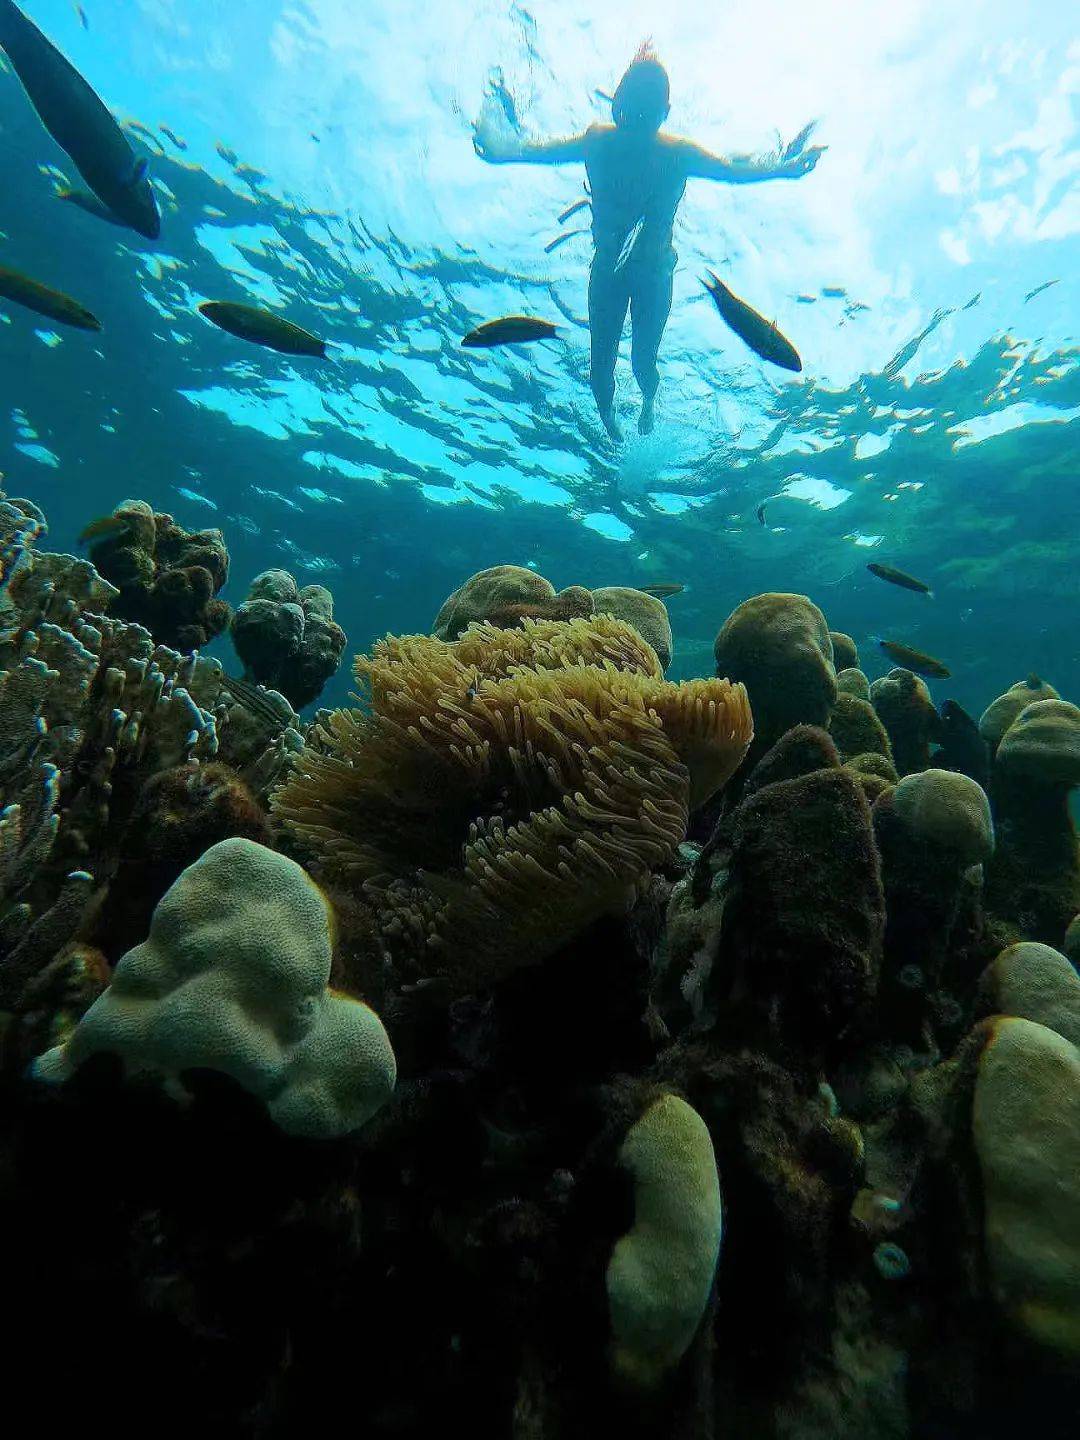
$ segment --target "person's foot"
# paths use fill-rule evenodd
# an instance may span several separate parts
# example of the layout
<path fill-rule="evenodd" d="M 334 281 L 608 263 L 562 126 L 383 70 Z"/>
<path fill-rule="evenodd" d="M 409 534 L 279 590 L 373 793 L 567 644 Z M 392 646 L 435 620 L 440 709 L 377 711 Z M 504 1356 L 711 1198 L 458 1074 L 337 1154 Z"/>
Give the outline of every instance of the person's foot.
<path fill-rule="evenodd" d="M 610 410 L 600 412 L 600 417 L 606 431 L 614 443 L 619 444 L 623 439 L 623 432 L 614 416 L 614 411 Z"/>
<path fill-rule="evenodd" d="M 638 422 L 638 432 L 643 436 L 650 434 L 654 428 L 655 420 L 655 397 L 651 397 L 642 401 L 641 411 Z"/>

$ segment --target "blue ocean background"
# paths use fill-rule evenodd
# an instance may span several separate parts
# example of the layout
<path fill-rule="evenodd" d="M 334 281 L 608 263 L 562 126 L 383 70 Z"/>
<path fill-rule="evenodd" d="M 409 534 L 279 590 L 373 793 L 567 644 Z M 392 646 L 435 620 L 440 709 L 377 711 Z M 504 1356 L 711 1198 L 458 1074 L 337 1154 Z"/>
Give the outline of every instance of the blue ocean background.
<path fill-rule="evenodd" d="M 379 6 L 327 0 L 30 0 L 23 7 L 84 73 L 150 158 L 164 225 L 157 243 L 104 224 L 54 197 L 75 172 L 41 127 L 9 68 L 0 68 L 0 261 L 74 295 L 102 318 L 104 333 L 59 332 L 31 313 L 0 305 L 0 467 L 8 493 L 31 496 L 49 515 L 51 548 L 74 549 L 83 524 L 134 495 L 192 527 L 221 526 L 233 559 L 226 599 L 239 604 L 253 575 L 273 565 L 329 587 L 354 651 L 386 632 L 427 631 L 443 598 L 474 570 L 504 561 L 536 568 L 557 586 L 683 583 L 669 605 L 675 636 L 674 678 L 711 673 L 713 635 L 739 600 L 770 588 L 806 592 L 858 643 L 871 678 L 891 668 L 871 639 L 882 634 L 940 656 L 954 676 L 931 687 L 974 710 L 1034 669 L 1072 698 L 1080 697 L 1080 417 L 1079 43 L 1068 6 L 763 0 L 751 9 L 692 0 L 670 6 L 447 0 Z M 623 352 L 618 407 L 630 438 L 616 451 L 601 432 L 587 384 L 586 236 L 547 252 L 561 210 L 583 196 L 581 168 L 486 167 L 472 152 L 471 122 L 489 106 L 529 135 L 564 134 L 607 116 L 603 98 L 647 35 L 673 77 L 672 127 L 722 152 L 767 151 L 815 118 L 826 156 L 806 179 L 740 187 L 691 182 L 676 228 L 675 304 L 662 353 L 659 425 L 646 440 L 632 430 L 637 399 Z M 334 342 L 334 359 L 319 363 L 258 350 L 211 327 L 194 308 L 205 298 L 261 302 Z M 708 265 L 792 338 L 805 361 L 801 377 L 767 368 L 724 328 L 699 283 Z M 558 322 L 555 342 L 493 352 L 462 352 L 459 338 L 477 322 L 520 309 Z M 934 586 L 934 600 L 886 586 L 865 571 L 870 560 L 901 566 Z M 343 703 L 350 683 L 344 666 L 323 699 Z"/>

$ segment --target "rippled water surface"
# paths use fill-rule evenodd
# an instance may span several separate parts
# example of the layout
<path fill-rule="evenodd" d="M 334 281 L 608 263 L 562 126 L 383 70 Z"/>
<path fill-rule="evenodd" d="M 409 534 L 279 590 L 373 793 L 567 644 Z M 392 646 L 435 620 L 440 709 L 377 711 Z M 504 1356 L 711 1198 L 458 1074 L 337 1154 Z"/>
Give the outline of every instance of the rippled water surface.
<path fill-rule="evenodd" d="M 443 597 L 473 570 L 502 561 L 532 565 L 558 585 L 684 583 L 671 605 L 678 676 L 708 671 L 714 632 L 737 601 L 765 588 L 807 591 L 868 652 L 876 634 L 940 655 L 954 671 L 946 690 L 974 709 L 1032 668 L 1069 694 L 1080 688 L 1080 579 L 1077 113 L 1080 47 L 1066 6 L 763 1 L 752 9 L 703 3 L 504 4 L 459 0 L 381 6 L 337 0 L 83 0 L 30 0 L 24 8 L 76 63 L 149 154 L 165 225 L 157 243 L 100 223 L 53 195 L 74 173 L 39 125 L 10 70 L 0 74 L 0 261 L 76 295 L 104 320 L 104 334 L 58 333 L 26 311 L 0 309 L 0 465 L 8 491 L 33 496 L 49 513 L 54 544 L 69 549 L 84 521 L 135 494 L 190 526 L 221 525 L 233 555 L 232 601 L 270 564 L 330 585 L 354 649 L 386 630 L 427 629 Z M 560 211 L 583 195 L 580 168 L 487 167 L 473 154 L 470 123 L 501 96 L 529 135 L 563 134 L 606 116 L 604 100 L 640 39 L 650 34 L 673 79 L 672 126 L 721 151 L 767 151 L 814 119 L 827 154 L 805 179 L 740 187 L 691 182 L 674 234 L 679 255 L 656 433 L 637 438 L 628 361 L 620 359 L 618 407 L 632 437 L 616 451 L 599 427 L 588 387 L 584 235 L 546 254 Z M 295 360 L 249 347 L 205 323 L 194 307 L 207 298 L 265 302 L 334 342 L 332 361 Z M 719 321 L 698 280 L 707 265 L 778 324 L 803 353 L 801 377 L 766 368 Z M 475 323 L 514 309 L 547 316 L 561 325 L 554 343 L 497 352 L 462 352 L 458 340 Z M 933 601 L 885 586 L 864 570 L 871 558 L 903 567 L 933 583 Z"/>

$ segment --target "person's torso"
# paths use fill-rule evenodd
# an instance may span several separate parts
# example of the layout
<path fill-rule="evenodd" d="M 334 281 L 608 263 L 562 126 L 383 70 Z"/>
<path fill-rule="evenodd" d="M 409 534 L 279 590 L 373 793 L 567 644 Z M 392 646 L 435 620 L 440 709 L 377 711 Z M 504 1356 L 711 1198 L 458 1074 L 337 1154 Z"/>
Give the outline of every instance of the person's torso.
<path fill-rule="evenodd" d="M 640 138 L 623 134 L 614 128 L 594 127 L 590 132 L 585 161 L 591 194 L 593 236 L 598 255 L 618 255 L 630 232 L 642 220 L 642 229 L 634 247 L 635 255 L 657 257 L 670 247 L 674 217 L 686 187 L 685 169 L 675 148 L 656 135 Z"/>

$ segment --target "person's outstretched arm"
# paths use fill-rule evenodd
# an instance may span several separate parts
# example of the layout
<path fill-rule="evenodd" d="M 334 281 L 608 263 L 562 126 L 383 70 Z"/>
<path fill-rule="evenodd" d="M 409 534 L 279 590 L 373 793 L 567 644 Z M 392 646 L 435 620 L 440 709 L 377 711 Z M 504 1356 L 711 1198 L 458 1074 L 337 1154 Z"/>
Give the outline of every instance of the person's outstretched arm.
<path fill-rule="evenodd" d="M 827 146 L 805 146 L 813 127 L 809 125 L 786 146 L 764 156 L 739 155 L 727 157 L 715 154 L 689 140 L 679 139 L 677 143 L 686 168 L 687 176 L 736 184 L 761 182 L 766 180 L 798 178 L 812 171 Z"/>
<path fill-rule="evenodd" d="M 553 165 L 585 160 L 586 151 L 586 133 L 563 138 L 540 141 L 525 141 L 478 122 L 474 127 L 473 143 L 476 154 L 489 163 L 524 163 Z"/>

